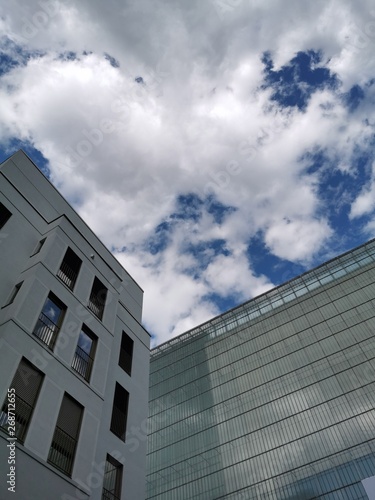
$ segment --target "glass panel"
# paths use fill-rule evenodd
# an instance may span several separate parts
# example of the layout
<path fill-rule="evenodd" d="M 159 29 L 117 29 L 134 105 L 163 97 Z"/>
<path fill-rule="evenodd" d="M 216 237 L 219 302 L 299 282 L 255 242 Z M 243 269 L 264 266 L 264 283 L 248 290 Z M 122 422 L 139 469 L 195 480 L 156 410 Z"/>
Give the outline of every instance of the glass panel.
<path fill-rule="evenodd" d="M 12 214 L 1 202 L 0 204 L 0 228 L 1 230 L 11 216 Z"/>
<path fill-rule="evenodd" d="M 66 308 L 55 296 L 51 293 L 47 298 L 43 308 L 33 332 L 35 335 L 51 349 L 54 347 L 59 329 L 61 325 Z"/>
<path fill-rule="evenodd" d="M 64 257 L 57 275 L 69 288 L 73 290 L 82 262 L 76 254 L 69 248 L 68 248 Z"/>
<path fill-rule="evenodd" d="M 75 354 L 73 359 L 72 368 L 82 376 L 89 382 L 92 369 L 94 359 L 94 355 L 96 340 L 96 338 L 92 332 L 84 325 L 83 326 L 80 332 Z"/>
<path fill-rule="evenodd" d="M 100 319 L 102 319 L 107 295 L 107 288 L 102 284 L 98 278 L 95 278 L 93 284 L 88 304 L 88 308 Z"/>
<path fill-rule="evenodd" d="M 15 435 L 22 444 L 25 438 L 28 427 L 41 385 L 44 375 L 23 357 L 20 363 L 9 388 L 10 389 L 9 396 L 7 396 L 0 413 L 0 426 L 4 428 L 8 433 L 8 426 L 15 426 Z"/>
<path fill-rule="evenodd" d="M 72 471 L 75 454 L 83 411 L 83 407 L 65 392 L 61 405 L 48 457 L 48 462 L 55 466 L 64 473 L 70 476 Z"/>
<path fill-rule="evenodd" d="M 121 492 L 121 487 L 122 465 L 119 463 L 109 455 L 107 455 L 107 460 L 106 460 L 104 476 L 103 481 L 103 487 L 102 500 L 120 500 Z"/>

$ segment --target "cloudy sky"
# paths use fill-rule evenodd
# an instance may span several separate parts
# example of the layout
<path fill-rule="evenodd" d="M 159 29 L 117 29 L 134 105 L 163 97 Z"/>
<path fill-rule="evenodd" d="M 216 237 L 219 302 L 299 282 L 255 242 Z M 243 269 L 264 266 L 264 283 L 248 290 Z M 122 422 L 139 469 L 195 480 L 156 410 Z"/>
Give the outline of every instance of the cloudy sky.
<path fill-rule="evenodd" d="M 144 289 L 144 323 L 158 344 L 375 236 L 375 173 L 374 150 L 375 106 L 375 6 L 371 0 L 186 0 L 82 0 L 76 3 L 70 0 L 0 1 L 0 161 L 21 147 L 25 150 Z"/>

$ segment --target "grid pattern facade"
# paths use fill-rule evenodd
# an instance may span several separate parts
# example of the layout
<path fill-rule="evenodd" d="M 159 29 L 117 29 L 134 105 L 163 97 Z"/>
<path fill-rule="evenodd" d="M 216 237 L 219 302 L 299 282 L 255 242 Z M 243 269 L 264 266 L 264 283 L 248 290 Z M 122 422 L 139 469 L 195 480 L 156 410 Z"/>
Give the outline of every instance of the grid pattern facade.
<path fill-rule="evenodd" d="M 258 499 L 281 500 L 299 500 L 317 498 L 327 500 L 368 498 L 361 481 L 375 474 L 375 240 L 329 262 L 151 351 L 151 371 L 147 499 L 171 500 L 180 499 L 209 500 L 220 499 L 243 500 Z"/>

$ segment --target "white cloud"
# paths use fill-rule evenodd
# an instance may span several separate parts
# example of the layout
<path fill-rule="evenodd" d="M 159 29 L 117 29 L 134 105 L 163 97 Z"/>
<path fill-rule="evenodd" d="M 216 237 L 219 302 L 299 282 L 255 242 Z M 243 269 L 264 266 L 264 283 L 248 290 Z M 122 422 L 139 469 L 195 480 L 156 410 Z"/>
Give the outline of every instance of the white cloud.
<path fill-rule="evenodd" d="M 370 183 L 363 188 L 361 192 L 351 205 L 350 217 L 353 218 L 360 217 L 370 213 L 374 210 L 375 206 L 375 161 L 372 165 L 372 177 Z"/>
<path fill-rule="evenodd" d="M 260 231 L 269 250 L 280 258 L 307 263 L 328 244 L 334 233 L 318 189 L 319 173 L 307 174 L 308 162 L 300 158 L 308 151 L 323 150 L 333 168 L 356 177 L 355 154 L 369 147 L 374 121 L 373 91 L 369 87 L 364 103 L 350 116 L 340 94 L 355 84 L 365 85 L 373 77 L 374 21 L 371 2 L 340 1 L 305 3 L 293 0 L 286 4 L 278 0 L 229 3 L 223 11 L 223 2 L 115 1 L 81 1 L 79 7 L 71 0 L 22 2 L 15 0 L 0 15 L 0 26 L 14 41 L 44 53 L 7 73 L 0 80 L 1 117 L 0 134 L 3 142 L 14 136 L 30 141 L 48 158 L 53 182 L 75 206 L 86 221 L 108 246 L 127 250 L 117 255 L 145 290 L 144 324 L 163 340 L 220 312 L 214 303 L 203 299 L 210 294 L 235 294 L 241 301 L 271 287 L 271 282 L 251 269 L 246 253 L 250 239 Z M 271 89 L 262 89 L 263 74 L 262 53 L 270 50 L 276 70 L 289 61 L 299 50 L 321 50 L 324 55 L 322 63 L 336 73 L 343 86 L 336 91 L 322 88 L 313 95 L 305 112 L 270 104 Z M 156 227 L 176 210 L 176 196 L 191 192 L 202 198 L 212 192 L 221 203 L 237 208 L 219 223 L 202 206 L 197 221 L 176 220 L 166 247 L 153 256 L 146 249 Z M 226 255 L 211 251 L 208 266 L 201 268 L 199 258 L 186 252 L 187 243 L 207 245 L 213 239 L 225 239 Z M 366 186 L 351 208 L 352 219 L 373 210 L 373 186 Z M 77 60 L 57 57 L 68 50 L 77 53 Z M 121 67 L 112 67 L 104 52 L 118 60 Z M 143 77 L 145 84 L 134 82 L 137 76 Z"/>
<path fill-rule="evenodd" d="M 248 267 L 248 262 L 244 255 L 232 256 L 227 256 L 221 255 L 210 263 L 204 275 L 205 279 L 212 290 L 221 295 L 234 294 L 238 295 L 240 299 L 245 300 L 262 293 L 269 289 L 271 285 L 265 277 L 255 277 Z"/>
<path fill-rule="evenodd" d="M 265 241 L 271 252 L 284 259 L 292 261 L 308 261 L 315 252 L 318 251 L 331 235 L 332 232 L 326 220 L 312 220 L 302 218 L 295 220 L 284 219 L 275 222 L 265 231 Z"/>

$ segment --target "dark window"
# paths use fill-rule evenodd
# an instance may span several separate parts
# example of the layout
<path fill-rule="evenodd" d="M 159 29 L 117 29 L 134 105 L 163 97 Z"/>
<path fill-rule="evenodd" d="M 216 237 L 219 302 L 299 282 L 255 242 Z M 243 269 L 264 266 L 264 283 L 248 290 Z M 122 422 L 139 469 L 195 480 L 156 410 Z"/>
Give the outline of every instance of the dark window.
<path fill-rule="evenodd" d="M 122 336 L 120 352 L 119 359 L 119 366 L 127 373 L 131 376 L 132 359 L 133 353 L 133 349 L 134 341 L 124 332 L 122 332 Z"/>
<path fill-rule="evenodd" d="M 88 308 L 100 319 L 102 319 L 107 295 L 107 288 L 103 285 L 99 279 L 95 277 L 92 288 L 88 304 Z"/>
<path fill-rule="evenodd" d="M 74 399 L 66 393 L 63 398 L 54 433 L 48 458 L 48 462 L 52 464 L 65 473 L 71 475 L 79 435 L 80 427 L 83 411 L 83 407 Z"/>
<path fill-rule="evenodd" d="M 12 418 L 14 413 L 15 423 L 15 435 L 20 443 L 24 442 L 33 411 L 35 407 L 38 394 L 44 375 L 28 361 L 23 358 L 20 363 L 9 388 L 8 393 L 0 414 L 0 426 L 4 428 L 8 431 L 8 426 L 12 425 L 11 418 L 8 422 L 8 416 Z"/>
<path fill-rule="evenodd" d="M 51 292 L 47 298 L 36 325 L 33 332 L 35 335 L 51 349 L 54 347 L 59 330 L 61 326 L 66 309 L 66 306 Z"/>
<path fill-rule="evenodd" d="M 11 216 L 12 214 L 1 202 L 0 204 L 0 228 L 1 230 Z"/>
<path fill-rule="evenodd" d="M 4 307 L 9 305 L 12 304 L 16 297 L 20 289 L 23 282 L 22 282 L 18 284 L 17 284 L 12 291 L 11 295 L 10 295 L 8 300 Z"/>
<path fill-rule="evenodd" d="M 92 369 L 97 341 L 97 337 L 84 325 L 83 325 L 79 335 L 78 341 L 72 364 L 72 368 L 83 377 L 89 382 Z"/>
<path fill-rule="evenodd" d="M 128 408 L 129 394 L 120 384 L 116 383 L 113 405 L 112 416 L 110 430 L 122 440 L 125 441 L 127 416 Z"/>
<path fill-rule="evenodd" d="M 121 495 L 122 475 L 123 465 L 109 455 L 107 453 L 107 459 L 106 459 L 104 475 L 103 484 L 102 500 L 120 500 Z"/>
<path fill-rule="evenodd" d="M 79 258 L 69 247 L 66 252 L 57 275 L 71 290 L 73 290 L 82 262 L 80 258 Z"/>
<path fill-rule="evenodd" d="M 37 245 L 34 251 L 31 255 L 31 256 L 35 255 L 40 252 L 40 251 L 46 240 L 46 238 L 45 238 L 41 240 L 40 240 Z"/>

